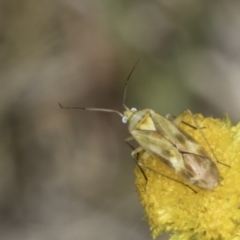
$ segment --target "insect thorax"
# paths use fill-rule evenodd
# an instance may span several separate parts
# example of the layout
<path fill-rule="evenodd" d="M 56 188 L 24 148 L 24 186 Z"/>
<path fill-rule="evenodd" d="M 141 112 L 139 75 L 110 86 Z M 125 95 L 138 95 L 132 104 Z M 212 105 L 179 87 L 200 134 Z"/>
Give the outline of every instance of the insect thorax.
<path fill-rule="evenodd" d="M 152 121 L 151 111 L 150 109 L 146 109 L 138 111 L 132 111 L 132 108 L 131 110 L 125 111 L 124 114 L 128 119 L 129 130 L 130 132 L 133 130 L 151 130 L 155 131 L 156 129 L 153 120 Z"/>

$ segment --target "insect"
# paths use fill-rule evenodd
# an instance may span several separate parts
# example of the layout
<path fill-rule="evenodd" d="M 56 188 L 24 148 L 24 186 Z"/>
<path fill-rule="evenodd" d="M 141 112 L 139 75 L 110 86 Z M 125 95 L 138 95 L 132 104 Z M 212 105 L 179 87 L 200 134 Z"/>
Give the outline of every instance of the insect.
<path fill-rule="evenodd" d="M 116 110 L 97 108 L 73 107 L 63 107 L 59 102 L 59 106 L 64 109 L 79 109 L 93 111 L 111 112 L 116 113 L 122 117 L 122 123 L 128 123 L 128 129 L 131 135 L 131 136 L 124 141 L 136 140 L 140 146 L 132 152 L 131 156 L 133 156 L 144 150 L 145 151 L 165 165 L 177 175 L 183 179 L 188 183 L 203 189 L 208 189 L 210 190 L 215 188 L 219 185 L 220 179 L 219 172 L 216 166 L 207 153 L 203 146 L 187 133 L 180 129 L 179 124 L 181 121 L 181 114 L 171 122 L 167 117 L 162 116 L 151 109 L 138 110 L 134 108 L 129 109 L 125 104 L 128 82 L 137 64 L 137 62 L 132 69 L 125 83 L 123 98 L 123 105 L 126 110 L 122 113 Z M 190 114 L 192 113 L 187 110 Z"/>

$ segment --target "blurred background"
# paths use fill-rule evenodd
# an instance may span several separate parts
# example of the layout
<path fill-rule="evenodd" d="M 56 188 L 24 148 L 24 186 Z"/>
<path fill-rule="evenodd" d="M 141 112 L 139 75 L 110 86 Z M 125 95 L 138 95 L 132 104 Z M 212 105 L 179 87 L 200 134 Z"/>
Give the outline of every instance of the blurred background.
<path fill-rule="evenodd" d="M 195 113 L 222 118 L 227 112 L 235 125 L 239 119 L 240 51 L 240 1 L 170 0 L 127 0 L 67 0 L 0 0 L 0 7 L 0 126 L 1 130 L 0 139 L 0 240 L 55 240 L 85 240 L 102 239 L 109 240 L 132 239 L 151 239 L 148 224 L 143 218 L 144 212 L 135 190 L 133 172 L 135 165 L 130 156 L 131 149 L 122 141 L 130 135 L 117 114 L 95 112 L 62 110 L 58 105 L 58 101 L 65 106 L 101 107 L 123 111 L 122 98 L 125 81 L 135 62 L 139 59 L 139 63 L 132 76 L 129 85 L 127 97 L 127 105 L 138 109 L 151 108 L 163 115 L 170 113 L 177 115 L 187 108 Z M 157 239 L 169 239 L 167 234 Z"/>

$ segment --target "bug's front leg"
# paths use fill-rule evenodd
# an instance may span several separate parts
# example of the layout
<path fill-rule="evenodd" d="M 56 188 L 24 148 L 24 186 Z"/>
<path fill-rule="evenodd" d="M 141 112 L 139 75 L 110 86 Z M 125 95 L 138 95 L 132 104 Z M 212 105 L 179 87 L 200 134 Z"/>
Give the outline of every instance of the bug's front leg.
<path fill-rule="evenodd" d="M 131 152 L 131 155 L 134 159 L 135 157 L 135 156 L 139 154 L 141 152 L 145 150 L 141 147 L 139 147 L 135 149 Z"/>
<path fill-rule="evenodd" d="M 133 158 L 138 167 L 142 173 L 146 181 L 146 184 L 147 186 L 147 181 L 148 181 L 147 177 L 142 167 L 140 162 L 139 161 L 139 153 L 143 151 L 144 149 L 140 147 L 139 147 L 135 149 L 133 145 L 128 142 L 131 140 L 133 140 L 133 137 L 128 137 L 130 138 L 125 139 L 126 144 L 133 150 L 131 154 L 131 155 Z M 137 155 L 135 158 L 136 153 Z M 145 190 L 146 188 L 146 187 L 145 185 Z"/>
<path fill-rule="evenodd" d="M 133 150 L 131 153 L 131 155 L 134 159 L 138 159 L 138 157 L 135 158 L 136 154 L 137 155 L 144 150 L 143 148 L 139 146 L 140 147 L 135 148 L 128 142 L 135 139 L 131 136 L 129 137 L 124 140 L 126 144 L 130 146 Z"/>

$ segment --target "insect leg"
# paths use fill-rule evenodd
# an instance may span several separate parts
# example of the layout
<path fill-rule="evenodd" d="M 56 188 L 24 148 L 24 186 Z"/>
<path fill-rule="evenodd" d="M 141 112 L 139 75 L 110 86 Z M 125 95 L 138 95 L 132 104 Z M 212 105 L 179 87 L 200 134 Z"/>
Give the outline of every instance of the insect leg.
<path fill-rule="evenodd" d="M 195 193 L 197 193 L 197 191 L 193 189 L 193 188 L 186 184 L 173 178 L 166 175 L 157 171 L 154 169 L 147 166 L 146 166 L 140 162 L 139 161 L 138 159 L 138 163 L 141 167 L 149 170 L 155 172 L 155 173 L 167 178 L 174 181 L 187 187 L 193 191 Z"/>
<path fill-rule="evenodd" d="M 148 179 L 144 170 L 145 169 L 152 171 L 162 176 L 172 180 L 187 187 L 193 191 L 195 193 L 197 193 L 197 191 L 192 188 L 188 185 L 182 182 L 168 176 L 155 170 L 154 169 L 147 166 L 142 163 L 141 162 L 141 156 L 140 154 L 144 151 L 145 151 L 142 147 L 134 148 L 128 141 L 132 140 L 134 138 L 130 137 L 125 140 L 125 141 L 128 146 L 133 150 L 131 154 L 133 158 L 140 170 L 144 177 L 146 181 L 146 184 L 144 188 L 146 190 L 147 185 L 148 181 Z M 136 154 L 136 159 L 135 157 Z"/>
<path fill-rule="evenodd" d="M 131 155 L 138 166 L 144 177 L 146 181 L 146 183 L 145 190 L 147 185 L 148 180 L 146 175 L 144 171 L 140 162 L 139 161 L 139 157 L 141 152 L 145 150 L 141 147 L 137 147 L 139 148 L 134 149 L 131 154 Z M 134 157 L 136 154 L 136 158 Z"/>
<path fill-rule="evenodd" d="M 137 155 L 144 150 L 142 147 L 139 147 L 135 149 L 131 152 L 131 156 L 134 158 L 135 155 Z"/>
<path fill-rule="evenodd" d="M 128 142 L 135 139 L 131 136 L 129 137 L 124 140 L 126 144 L 132 148 L 133 150 L 131 153 L 131 155 L 134 159 L 134 156 L 144 150 L 143 149 L 142 147 L 135 148 Z"/>
<path fill-rule="evenodd" d="M 189 110 L 187 110 L 183 111 L 181 114 L 180 113 L 177 117 L 171 114 L 167 114 L 166 117 L 167 119 L 171 121 L 178 126 L 178 124 L 179 126 L 181 122 L 182 123 L 192 128 L 197 130 L 198 129 L 202 129 L 207 127 L 197 127 L 190 124 L 184 121 L 183 120 L 183 116 L 187 111 L 187 114 Z"/>
<path fill-rule="evenodd" d="M 210 145 L 204 134 L 202 130 L 202 127 L 199 126 L 198 123 L 194 117 L 192 112 L 190 110 L 186 110 L 181 114 L 178 116 L 181 117 L 181 116 L 184 112 L 188 113 L 191 117 L 196 129 L 199 130 L 200 133 L 202 137 L 208 146 L 208 147 L 212 153 L 214 157 L 218 163 L 223 165 L 227 167 L 231 167 L 230 166 L 226 164 L 221 162 L 222 161 L 219 161 L 216 155 Z"/>
<path fill-rule="evenodd" d="M 167 117 L 165 118 L 171 121 L 174 121 L 176 119 L 176 116 L 175 116 L 171 114 L 168 114 L 164 117 Z M 172 120 L 173 118 L 174 120 Z"/>
<path fill-rule="evenodd" d="M 144 178 L 146 181 L 147 182 L 148 180 L 146 175 L 142 167 L 141 166 L 141 165 L 138 160 L 139 158 L 139 153 L 137 153 L 137 157 L 136 158 L 131 154 L 133 158 L 133 159 L 139 168 L 144 177 Z M 133 151 L 133 153 L 135 149 L 136 150 L 133 145 L 131 145 L 127 140 L 126 142 L 127 138 L 125 141 L 126 143 Z M 128 137 L 131 138 L 133 137 Z M 140 151 L 141 152 L 143 149 Z M 146 185 L 145 188 L 146 190 Z"/>
<path fill-rule="evenodd" d="M 131 136 L 127 138 L 124 140 L 128 145 L 129 140 L 130 141 L 135 139 Z M 131 145 L 129 144 L 129 146 L 133 146 Z M 133 150 L 135 149 L 134 147 Z"/>

